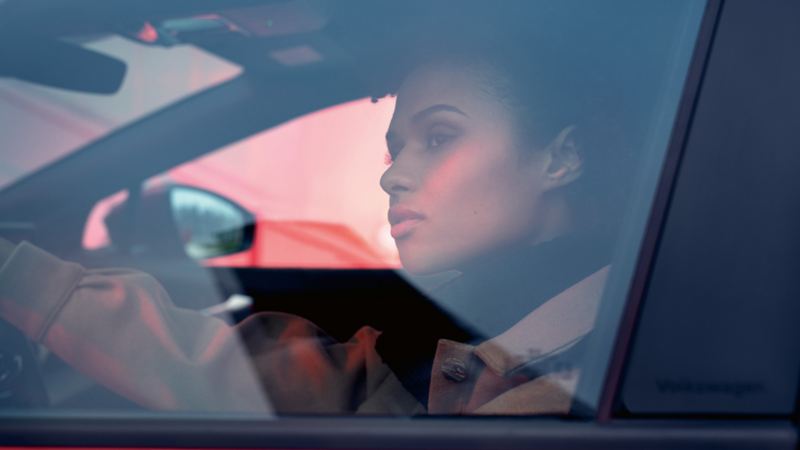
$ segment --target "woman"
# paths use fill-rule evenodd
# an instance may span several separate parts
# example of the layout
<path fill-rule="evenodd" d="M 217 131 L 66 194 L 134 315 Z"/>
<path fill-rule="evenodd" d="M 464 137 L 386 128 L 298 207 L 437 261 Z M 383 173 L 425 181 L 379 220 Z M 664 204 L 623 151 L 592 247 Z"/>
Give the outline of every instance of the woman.
<path fill-rule="evenodd" d="M 588 156 L 578 134 L 592 132 L 594 152 L 620 143 L 616 133 L 605 134 L 596 130 L 615 122 L 609 114 L 599 118 L 582 107 L 588 97 L 598 102 L 600 85 L 591 82 L 591 75 L 582 74 L 580 88 L 561 77 L 539 74 L 538 64 L 554 59 L 544 53 L 530 62 L 517 62 L 502 53 L 502 47 L 470 47 L 466 52 L 439 51 L 409 74 L 398 91 L 396 108 L 386 137 L 392 163 L 381 179 L 381 186 L 390 196 L 389 220 L 404 268 L 414 274 L 431 274 L 455 269 L 460 276 L 429 294 L 465 325 L 477 346 L 442 339 L 431 353 L 435 359 L 420 372 L 387 363 L 430 413 L 486 413 L 509 414 L 567 413 L 571 406 L 582 338 L 591 328 L 608 269 L 615 225 L 610 219 L 619 216 L 609 202 L 625 203 L 608 181 L 608 173 L 597 174 L 599 164 Z M 403 342 L 387 334 L 378 345 L 385 360 L 389 350 L 402 351 Z M 603 152 L 604 164 L 614 164 L 625 152 Z M 570 66 L 565 57 L 559 58 L 562 70 Z M 533 110 L 547 110 L 547 120 Z"/>
<path fill-rule="evenodd" d="M 608 269 L 610 240 L 592 211 L 602 200 L 593 197 L 592 167 L 577 135 L 593 127 L 572 119 L 581 101 L 547 102 L 555 83 L 564 83 L 562 74 L 541 76 L 531 83 L 529 68 L 517 71 L 512 60 L 501 61 L 485 51 L 482 58 L 453 56 L 416 66 L 398 90 L 396 109 L 386 137 L 392 162 L 380 182 L 392 201 L 388 216 L 403 265 L 410 273 L 422 275 L 456 269 L 461 275 L 434 294 L 455 309 L 480 342 L 466 343 L 440 339 L 422 376 L 397 378 L 376 349 L 380 333 L 365 326 L 346 343 L 332 342 L 319 328 L 296 316 L 263 312 L 232 328 L 216 319 L 174 307 L 159 283 L 144 273 L 122 270 L 89 271 L 58 259 L 28 244 L 0 244 L 0 261 L 7 261 L 0 277 L 0 316 L 77 368 L 113 390 L 148 408 L 172 410 L 243 411 L 292 413 L 451 414 L 477 413 L 524 414 L 569 412 L 580 368 L 567 364 L 580 349 L 583 338 L 590 331 Z M 26 282 L 32 274 L 51 273 L 47 283 Z M 528 113 L 546 106 L 547 115 Z"/>

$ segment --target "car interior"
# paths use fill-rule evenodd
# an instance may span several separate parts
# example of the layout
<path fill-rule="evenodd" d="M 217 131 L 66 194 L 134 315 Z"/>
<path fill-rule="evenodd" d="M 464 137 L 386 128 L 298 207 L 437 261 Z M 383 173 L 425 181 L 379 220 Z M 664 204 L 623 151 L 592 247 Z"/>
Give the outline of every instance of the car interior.
<path fill-rule="evenodd" d="M 373 2 L 351 2 L 331 13 L 324 2 L 298 1 L 268 3 L 245 1 L 227 2 L 223 10 L 214 2 L 143 3 L 138 17 L 116 17 L 117 11 L 102 2 L 87 1 L 85 16 L 59 17 L 58 23 L 41 24 L 53 35 L 36 48 L 42 51 L 25 57 L 48 59 L 64 44 L 58 37 L 118 33 L 151 45 L 192 44 L 244 67 L 244 73 L 231 81 L 177 103 L 105 137 L 3 190 L 2 210 L 15 212 L 12 222 L 25 225 L 1 230 L 8 239 L 32 241 L 56 254 L 89 267 L 130 267 L 152 274 L 166 287 L 176 304 L 200 311 L 239 293 L 253 299 L 252 306 L 232 320 L 263 310 L 289 312 L 312 320 L 338 340 L 346 340 L 361 326 L 370 325 L 397 339 L 382 339 L 382 352 L 398 374 L 418 370 L 417 361 L 401 347 L 410 343 L 433 350 L 439 337 L 468 341 L 476 337 L 474 331 L 455 321 L 393 270 L 274 269 L 207 267 L 187 255 L 164 202 L 141 195 L 147 178 L 189 160 L 297 116 L 353 99 L 382 96 L 394 90 L 398 70 L 391 49 L 408 43 L 394 42 L 395 33 L 420 29 L 419 13 L 439 6 L 425 2 L 409 2 L 394 6 L 384 23 L 374 23 Z M 54 357 L 43 357 L 40 348 L 25 357 L 29 380 L 0 401 L 6 406 L 43 406 L 71 408 L 136 408 L 133 404 L 83 378 Z M 65 66 L 64 77 L 28 81 L 90 92 L 109 91 L 125 75 L 118 62 L 70 44 L 79 57 L 79 73 L 72 70 L 72 61 L 51 61 Z M 130 194 L 125 205 L 105 220 L 116 245 L 102 252 L 86 252 L 81 246 L 81 236 L 89 211 L 101 198 L 125 188 Z M 248 29 L 232 29 L 222 17 L 246 18 Z M 140 24 L 153 24 L 158 38 L 141 37 Z M 36 15 L 37 2 L 15 5 Z M 78 85 L 69 79 L 94 80 L 91 86 Z M 37 377 L 36 358 L 48 365 Z M 4 23 L 3 33 L 25 33 Z M 136 214 L 136 230 L 130 228 L 130 214 Z M 305 53 L 314 54 L 309 63 L 302 60 Z M 207 15 L 209 8 L 219 10 L 217 15 Z M 19 345 L 19 338 L 3 345 Z"/>

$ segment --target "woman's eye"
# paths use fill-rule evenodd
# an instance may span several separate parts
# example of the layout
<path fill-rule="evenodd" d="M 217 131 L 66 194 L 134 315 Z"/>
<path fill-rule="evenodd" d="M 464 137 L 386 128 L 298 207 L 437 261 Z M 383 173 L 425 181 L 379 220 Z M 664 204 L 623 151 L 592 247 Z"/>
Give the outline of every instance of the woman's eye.
<path fill-rule="evenodd" d="M 441 146 L 451 140 L 453 136 L 446 134 L 436 133 L 428 136 L 427 140 L 427 144 L 428 148 L 436 148 Z"/>

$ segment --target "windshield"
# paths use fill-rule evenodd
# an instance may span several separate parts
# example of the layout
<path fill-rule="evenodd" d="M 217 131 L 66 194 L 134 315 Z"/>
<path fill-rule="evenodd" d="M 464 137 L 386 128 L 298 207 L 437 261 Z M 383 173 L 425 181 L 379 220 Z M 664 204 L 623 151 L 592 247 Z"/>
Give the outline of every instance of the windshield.
<path fill-rule="evenodd" d="M 0 173 L 0 189 L 71 153 L 121 127 L 186 97 L 234 78 L 242 71 L 240 67 L 192 45 L 183 45 L 166 48 L 145 45 L 116 35 L 111 35 L 84 41 L 84 47 L 122 60 L 128 66 L 120 90 L 110 95 L 87 93 L 45 86 L 12 78 L 0 78 L 0 132 L 4 149 Z"/>

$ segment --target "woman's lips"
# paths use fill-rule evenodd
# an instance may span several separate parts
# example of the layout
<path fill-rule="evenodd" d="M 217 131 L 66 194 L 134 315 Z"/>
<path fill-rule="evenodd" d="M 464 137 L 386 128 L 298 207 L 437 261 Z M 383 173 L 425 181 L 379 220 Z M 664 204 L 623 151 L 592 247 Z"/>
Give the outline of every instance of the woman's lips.
<path fill-rule="evenodd" d="M 422 220 L 418 219 L 414 219 L 410 220 L 406 220 L 391 226 L 391 236 L 395 239 L 401 239 L 406 237 L 413 231 L 416 226 Z"/>
<path fill-rule="evenodd" d="M 391 235 L 395 240 L 404 238 L 411 234 L 418 224 L 425 219 L 424 215 L 406 207 L 400 206 L 394 206 L 389 209 L 388 216 L 389 223 L 391 224 Z"/>

